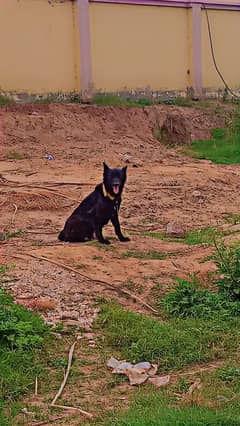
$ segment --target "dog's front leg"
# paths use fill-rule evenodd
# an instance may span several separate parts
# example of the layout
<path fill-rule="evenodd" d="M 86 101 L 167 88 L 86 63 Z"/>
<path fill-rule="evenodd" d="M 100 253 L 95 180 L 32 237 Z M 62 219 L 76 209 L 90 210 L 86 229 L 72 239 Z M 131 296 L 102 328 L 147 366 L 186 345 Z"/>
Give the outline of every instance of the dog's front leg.
<path fill-rule="evenodd" d="M 110 241 L 106 239 L 104 239 L 102 232 L 103 227 L 98 222 L 95 227 L 96 238 L 97 238 L 100 243 L 105 244 L 110 244 Z"/>
<path fill-rule="evenodd" d="M 112 217 L 111 221 L 114 227 L 115 232 L 121 242 L 127 242 L 131 240 L 127 237 L 124 237 L 121 231 L 121 229 L 117 212 L 115 212 L 113 217 Z"/>

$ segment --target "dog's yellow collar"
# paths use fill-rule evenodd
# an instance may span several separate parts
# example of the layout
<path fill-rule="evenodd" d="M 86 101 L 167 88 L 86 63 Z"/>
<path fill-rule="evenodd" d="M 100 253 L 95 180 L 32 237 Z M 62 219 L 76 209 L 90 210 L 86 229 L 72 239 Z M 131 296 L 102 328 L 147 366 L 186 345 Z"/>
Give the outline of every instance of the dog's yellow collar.
<path fill-rule="evenodd" d="M 104 184 L 102 184 L 102 188 L 104 196 L 104 197 L 108 198 L 112 201 L 115 200 L 115 197 L 108 193 L 106 189 Z"/>

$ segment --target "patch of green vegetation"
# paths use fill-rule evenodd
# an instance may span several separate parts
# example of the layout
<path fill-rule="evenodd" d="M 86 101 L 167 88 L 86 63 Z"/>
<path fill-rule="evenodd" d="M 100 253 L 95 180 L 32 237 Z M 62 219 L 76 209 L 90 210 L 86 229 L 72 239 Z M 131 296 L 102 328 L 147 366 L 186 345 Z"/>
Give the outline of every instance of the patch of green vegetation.
<path fill-rule="evenodd" d="M 215 128 L 212 132 L 210 140 L 201 140 L 192 142 L 191 146 L 186 147 L 184 150 L 185 154 L 189 155 L 195 158 L 203 159 L 207 159 L 219 164 L 236 164 L 240 163 L 240 117 L 239 113 L 233 125 L 228 129 Z"/>
<path fill-rule="evenodd" d="M 107 244 L 103 244 L 98 241 L 94 240 L 92 241 L 90 241 L 86 243 L 87 245 L 96 247 L 101 250 L 109 251 L 113 251 L 117 249 L 116 248 L 114 245 L 110 244 L 109 245 Z M 110 238 L 106 238 L 110 241 L 112 239 Z"/>
<path fill-rule="evenodd" d="M 125 98 L 117 95 L 111 94 L 96 94 L 93 98 L 92 102 L 97 105 L 105 106 L 126 107 L 140 107 L 149 106 L 153 104 L 153 103 L 154 102 L 149 99 L 145 98 L 139 99 L 133 100 L 135 99 Z"/>
<path fill-rule="evenodd" d="M 15 238 L 20 237 L 25 234 L 25 231 L 23 230 L 16 230 L 18 231 L 10 232 L 5 232 L 1 234 L 0 235 L 0 241 L 5 241 L 11 238 Z"/>
<path fill-rule="evenodd" d="M 178 97 L 166 100 L 161 102 L 162 103 L 167 105 L 171 105 L 185 107 L 193 107 L 193 101 L 188 97 L 178 96 Z"/>
<path fill-rule="evenodd" d="M 225 213 L 224 216 L 225 221 L 230 224 L 235 225 L 239 224 L 240 222 L 240 214 L 232 213 Z"/>
<path fill-rule="evenodd" d="M 237 301 L 240 307 L 240 247 L 231 247 L 227 248 L 223 241 L 219 246 L 215 245 L 215 251 L 211 257 L 211 258 L 215 263 L 217 267 L 217 271 L 216 271 L 220 278 L 218 278 L 217 283 L 220 292 L 228 299 L 233 301 Z M 237 309 L 240 311 L 240 308 Z"/>
<path fill-rule="evenodd" d="M 38 104 L 42 104 L 61 103 L 81 103 L 82 101 L 81 96 L 77 93 L 73 92 L 68 94 L 60 93 L 48 94 L 47 96 L 43 95 L 44 96 L 39 96 L 32 99 L 32 103 Z"/>
<path fill-rule="evenodd" d="M 206 318 L 218 315 L 221 316 L 235 316 L 240 314 L 240 302 L 239 304 L 230 300 L 226 296 L 219 292 L 212 292 L 205 288 L 202 288 L 198 282 L 196 276 L 191 276 L 189 281 L 177 278 L 178 285 L 173 290 L 166 294 L 159 304 L 165 309 L 166 313 L 172 316 L 183 318 L 185 317 Z"/>
<path fill-rule="evenodd" d="M 128 281 L 124 283 L 124 288 L 129 289 L 127 290 L 133 291 L 139 294 L 141 294 L 143 291 L 143 286 L 142 284 L 138 284 L 133 281 L 134 280 L 129 279 Z"/>
<path fill-rule="evenodd" d="M 213 245 L 215 240 L 217 239 L 224 235 L 224 233 L 220 230 L 214 227 L 206 227 L 208 228 L 204 228 L 197 230 L 190 230 L 186 232 L 186 236 L 183 238 L 172 238 L 163 233 L 153 232 L 148 232 L 143 235 L 147 237 L 157 238 L 162 240 L 166 240 L 172 242 L 180 242 L 185 243 L 191 245 L 199 245 L 204 244 Z"/>
<path fill-rule="evenodd" d="M 3 107 L 10 104 L 14 104 L 15 103 L 13 99 L 10 97 L 6 95 L 1 95 L 0 93 L 0 107 Z"/>
<path fill-rule="evenodd" d="M 239 381 L 240 377 L 240 368 L 235 367 L 231 366 L 227 366 L 229 367 L 225 367 L 219 368 L 216 372 L 216 376 L 222 380 L 227 382 L 231 382 L 235 380 Z"/>
<path fill-rule="evenodd" d="M 152 260 L 161 260 L 166 259 L 167 255 L 166 254 L 159 251 L 152 250 L 144 251 L 135 250 L 133 251 L 128 251 L 122 254 L 121 257 L 126 258 L 130 258 L 130 257 L 139 259 Z"/>
<path fill-rule="evenodd" d="M 7 152 L 6 152 L 4 156 L 6 160 L 21 160 L 25 159 L 30 157 L 29 156 L 25 154 L 21 153 L 17 151 L 9 151 Z"/>
<path fill-rule="evenodd" d="M 86 270 L 87 268 L 88 267 L 84 264 L 75 264 L 74 267 L 76 269 Z"/>
<path fill-rule="evenodd" d="M 160 370 L 179 369 L 193 363 L 203 362 L 214 359 L 225 358 L 229 357 L 229 351 L 235 351 L 238 347 L 240 335 L 239 324 L 240 326 L 240 319 L 235 317 L 230 316 L 226 318 L 217 317 L 204 319 L 204 318 L 171 319 L 167 322 L 160 321 L 153 319 L 127 311 L 114 304 L 104 304 L 99 319 L 98 324 L 103 330 L 105 337 L 105 341 L 111 348 L 119 350 L 124 358 L 132 362 L 137 362 L 142 360 L 153 361 L 158 363 Z"/>
<path fill-rule="evenodd" d="M 232 411 L 212 409 L 201 407 L 182 407 L 176 406 L 176 402 L 174 401 L 169 402 L 162 391 L 153 391 L 146 393 L 140 391 L 130 408 L 131 409 L 120 416 L 114 415 L 108 424 L 108 426 L 239 426 L 240 423 L 238 410 Z"/>
<path fill-rule="evenodd" d="M 103 257 L 101 256 L 95 255 L 91 258 L 94 260 L 98 261 L 102 261 L 103 259 Z"/>
<path fill-rule="evenodd" d="M 29 390 L 33 385 L 35 377 L 43 372 L 42 365 L 38 358 L 40 352 L 45 340 L 49 337 L 49 333 L 48 329 L 41 318 L 35 314 L 27 310 L 14 302 L 11 296 L 0 287 L 0 424 L 6 425 L 11 424 L 11 419 L 5 419 L 2 413 L 5 405 L 13 402 L 21 395 Z M 7 266 L 3 265 L 0 268 L 1 275 L 0 284 L 4 274 L 7 270 Z M 4 419 L 4 423 L 1 423 L 2 420 L 1 415 Z"/>

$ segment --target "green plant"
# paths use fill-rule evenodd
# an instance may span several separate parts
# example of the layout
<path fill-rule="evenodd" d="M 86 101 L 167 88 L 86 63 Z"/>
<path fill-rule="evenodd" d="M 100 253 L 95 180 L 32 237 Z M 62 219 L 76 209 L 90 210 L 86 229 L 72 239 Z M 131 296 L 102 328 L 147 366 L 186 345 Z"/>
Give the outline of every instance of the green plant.
<path fill-rule="evenodd" d="M 200 287 L 196 278 L 196 276 L 193 276 L 187 281 L 180 278 L 176 278 L 178 285 L 174 289 L 163 297 L 162 304 L 166 312 L 170 315 L 182 318 L 189 317 L 206 317 L 211 315 L 216 312 L 223 310 L 225 307 L 225 302 L 218 293 L 213 293 L 206 289 Z"/>
<path fill-rule="evenodd" d="M 43 337 L 47 330 L 47 328 L 41 318 L 33 313 L 27 310 L 20 305 L 14 303 L 12 297 L 6 293 L 3 289 L 0 288 L 0 343 L 1 347 L 6 347 L 10 349 L 15 349 L 17 348 L 22 349 L 41 345 L 43 342 Z"/>
<path fill-rule="evenodd" d="M 231 411 L 211 409 L 197 406 L 191 407 L 180 407 L 173 403 L 169 402 L 163 392 L 154 392 L 152 391 L 146 394 L 139 392 L 129 410 L 121 415 L 114 413 L 111 420 L 106 424 L 109 426 L 240 426 L 239 413 L 237 408 Z"/>
<path fill-rule="evenodd" d="M 206 227 L 208 228 L 204 228 L 196 230 L 190 230 L 186 232 L 186 236 L 183 238 L 172 238 L 163 233 L 155 232 L 148 232 L 144 234 L 145 236 L 154 238 L 158 238 L 164 240 L 178 242 L 183 242 L 190 245 L 197 245 L 204 244 L 213 245 L 215 240 L 219 238 L 223 235 L 222 231 L 221 231 L 214 227 Z"/>
<path fill-rule="evenodd" d="M 230 382 L 236 379 L 239 380 L 240 378 L 240 368 L 230 367 L 222 367 L 224 368 L 219 368 L 216 372 L 217 377 L 218 377 L 222 380 L 228 382 Z"/>
<path fill-rule="evenodd" d="M 217 274 L 221 277 L 217 279 L 217 284 L 220 292 L 224 294 L 225 297 L 231 300 L 240 302 L 240 248 L 233 247 L 227 248 L 223 241 L 220 245 L 215 244 L 215 251 L 211 258 L 215 263 L 217 267 Z"/>
<path fill-rule="evenodd" d="M 240 319 L 228 317 L 224 318 L 203 318 L 171 319 L 167 322 L 161 321 L 127 311 L 114 304 L 103 304 L 101 312 L 98 321 L 96 325 L 103 330 L 104 336 L 104 342 L 113 350 L 121 351 L 121 357 L 132 362 L 137 362 L 142 360 L 153 361 L 158 363 L 160 370 L 178 369 L 195 362 L 203 362 L 212 359 L 228 357 L 230 351 L 238 348 L 240 335 Z"/>
<path fill-rule="evenodd" d="M 107 106 L 124 107 L 142 107 L 152 105 L 153 103 L 154 102 L 149 99 L 145 98 L 139 99 L 124 98 L 123 96 L 112 94 L 96 94 L 93 98 L 92 102 L 97 105 Z"/>
<path fill-rule="evenodd" d="M 239 224 L 240 222 L 240 214 L 230 213 L 225 213 L 224 215 L 224 219 L 225 219 L 227 223 L 234 225 Z"/>
<path fill-rule="evenodd" d="M 141 251 L 135 250 L 133 251 L 128 251 L 122 254 L 122 257 L 125 258 L 130 258 L 130 257 L 139 259 L 154 260 L 162 260 L 166 258 L 167 256 L 166 254 L 158 251 L 153 250 L 145 251 Z"/>
<path fill-rule="evenodd" d="M 211 136 L 210 140 L 204 140 L 196 141 L 192 142 L 191 146 L 184 149 L 185 154 L 190 155 L 196 158 L 203 159 L 207 159 L 211 160 L 216 163 L 225 164 L 238 164 L 240 161 L 240 114 L 238 113 L 236 118 L 234 122 L 229 129 L 222 129 L 218 128 L 213 130 Z"/>
<path fill-rule="evenodd" d="M 9 151 L 5 154 L 5 158 L 9 160 L 22 160 L 28 158 L 29 158 L 29 156 L 16 151 Z"/>
<path fill-rule="evenodd" d="M 15 101 L 11 98 L 9 96 L 0 94 L 0 107 L 2 107 L 6 105 L 13 104 L 14 102 Z"/>
<path fill-rule="evenodd" d="M 1 234 L 0 235 L 0 241 L 5 241 L 11 238 L 14 238 L 19 237 L 23 235 L 24 235 L 25 231 L 23 230 L 16 230 L 18 231 L 10 232 L 5 232 Z"/>

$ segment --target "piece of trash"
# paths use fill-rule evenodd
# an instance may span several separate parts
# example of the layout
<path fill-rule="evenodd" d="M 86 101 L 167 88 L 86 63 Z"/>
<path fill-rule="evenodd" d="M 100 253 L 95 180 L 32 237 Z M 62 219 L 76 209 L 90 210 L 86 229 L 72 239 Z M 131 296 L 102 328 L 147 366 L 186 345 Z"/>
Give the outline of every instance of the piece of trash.
<path fill-rule="evenodd" d="M 133 365 L 132 364 L 125 361 L 121 362 L 119 362 L 119 363 L 112 371 L 112 373 L 117 374 L 126 374 L 127 370 L 133 367 Z"/>
<path fill-rule="evenodd" d="M 52 155 L 48 154 L 46 156 L 47 161 L 48 160 L 53 160 L 54 159 Z"/>
<path fill-rule="evenodd" d="M 128 376 L 130 383 L 130 385 L 139 385 L 147 381 L 149 377 L 148 374 L 138 370 L 141 370 L 139 369 L 134 367 L 127 369 L 126 375 Z"/>
<path fill-rule="evenodd" d="M 111 357 L 107 362 L 107 366 L 110 368 L 116 368 L 118 366 L 119 362 L 118 360 L 117 360 L 113 357 Z"/>
<path fill-rule="evenodd" d="M 140 362 L 134 365 L 134 367 L 138 368 L 142 368 L 146 370 L 147 371 L 148 369 L 149 371 L 152 366 L 152 364 L 148 362 Z"/>
<path fill-rule="evenodd" d="M 129 379 L 130 385 L 139 385 L 151 379 L 157 373 L 158 367 L 156 364 L 152 364 L 149 362 L 141 362 L 134 364 L 129 363 L 125 360 L 119 361 L 112 356 L 107 362 L 107 366 L 112 369 L 112 374 L 122 374 L 126 375 Z M 156 386 L 162 386 L 168 383 L 170 379 L 170 376 L 163 376 L 161 377 L 156 377 L 157 381 L 156 382 Z M 163 380 L 160 385 L 160 379 Z M 163 377 L 166 381 L 164 383 Z M 167 381 L 166 377 L 169 377 Z"/>
<path fill-rule="evenodd" d="M 168 384 L 169 384 L 170 380 L 170 375 L 165 375 L 167 376 L 162 376 L 150 377 L 148 381 L 150 383 L 156 386 L 156 387 L 160 387 L 165 386 Z"/>

